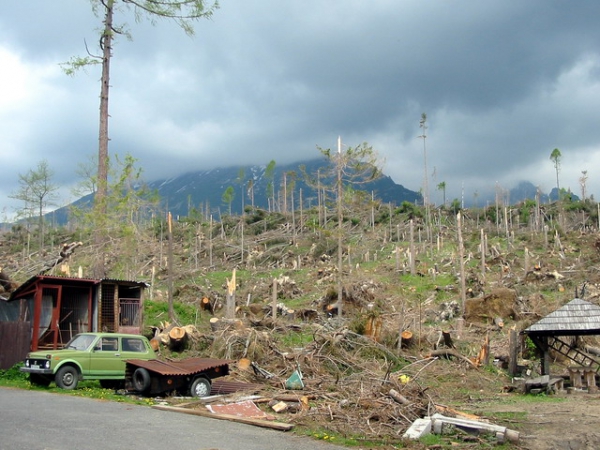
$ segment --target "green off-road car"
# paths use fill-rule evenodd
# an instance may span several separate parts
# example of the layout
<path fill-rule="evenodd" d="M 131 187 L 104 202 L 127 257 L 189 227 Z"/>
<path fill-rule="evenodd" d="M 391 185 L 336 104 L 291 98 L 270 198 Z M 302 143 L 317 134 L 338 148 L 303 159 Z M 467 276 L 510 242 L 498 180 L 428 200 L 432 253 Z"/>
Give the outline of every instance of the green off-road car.
<path fill-rule="evenodd" d="M 127 334 L 109 333 L 82 333 L 73 337 L 62 350 L 53 350 L 30 352 L 20 370 L 30 374 L 30 383 L 47 386 L 54 380 L 58 387 L 65 389 L 75 389 L 80 380 L 100 380 L 101 387 L 115 389 L 124 386 L 126 361 L 130 359 L 141 360 L 154 360 L 156 356 L 148 340 L 144 336 Z"/>

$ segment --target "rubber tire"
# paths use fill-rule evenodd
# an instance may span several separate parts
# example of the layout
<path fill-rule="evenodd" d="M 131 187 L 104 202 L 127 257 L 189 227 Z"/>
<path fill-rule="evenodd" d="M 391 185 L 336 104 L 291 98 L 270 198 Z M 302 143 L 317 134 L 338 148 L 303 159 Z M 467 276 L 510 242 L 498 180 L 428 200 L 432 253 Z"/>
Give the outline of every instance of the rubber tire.
<path fill-rule="evenodd" d="M 190 387 L 190 394 L 194 397 L 202 398 L 210 395 L 211 389 L 211 382 L 207 378 L 201 377 L 197 377 L 192 383 Z"/>
<path fill-rule="evenodd" d="M 47 377 L 43 375 L 37 374 L 33 374 L 32 372 L 29 377 L 31 384 L 39 386 L 48 387 L 52 380 Z"/>
<path fill-rule="evenodd" d="M 75 367 L 67 365 L 60 368 L 57 372 L 55 376 L 55 382 L 58 387 L 67 390 L 72 390 L 76 388 L 78 384 L 79 379 L 79 375 L 78 371 Z"/>
<path fill-rule="evenodd" d="M 140 393 L 144 393 L 148 391 L 150 387 L 151 383 L 151 378 L 149 372 L 144 368 L 137 368 L 134 372 L 132 377 L 132 381 L 134 389 Z"/>

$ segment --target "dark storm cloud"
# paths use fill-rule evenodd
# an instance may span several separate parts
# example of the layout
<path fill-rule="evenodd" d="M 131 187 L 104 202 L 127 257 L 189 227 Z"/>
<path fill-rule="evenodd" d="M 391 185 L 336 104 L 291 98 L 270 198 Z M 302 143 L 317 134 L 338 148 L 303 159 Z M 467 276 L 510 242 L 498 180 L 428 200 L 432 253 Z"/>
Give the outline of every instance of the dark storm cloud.
<path fill-rule="evenodd" d="M 135 40 L 119 39 L 115 46 L 111 78 L 111 152 L 136 156 L 150 179 L 198 169 L 234 164 L 265 164 L 272 159 L 282 163 L 318 156 L 316 146 L 335 147 L 338 134 L 348 146 L 367 141 L 387 159 L 385 172 L 412 190 L 420 190 L 423 180 L 423 142 L 418 124 L 422 112 L 428 113 L 427 143 L 430 187 L 443 180 L 448 184 L 448 197 L 458 197 L 463 189 L 483 191 L 501 183 L 506 188 L 523 178 L 551 190 L 555 173 L 548 156 L 554 147 L 562 148 L 564 185 L 576 190 L 580 170 L 590 170 L 589 193 L 600 188 L 592 167 L 600 161 L 596 120 L 599 112 L 600 32 L 596 24 L 600 3 L 590 0 L 572 4 L 556 1 L 353 1 L 222 1 L 212 20 L 197 23 L 195 38 L 188 38 L 172 23 L 159 21 L 155 27 L 122 14 L 117 20 L 127 24 Z M 56 64 L 85 53 L 84 41 L 96 52 L 98 21 L 87 2 L 58 1 L 40 2 L 33 17 L 25 4 L 14 2 L 0 7 L 0 48 L 18 56 L 22 68 L 32 74 L 27 80 L 28 95 L 9 104 L 0 103 L 0 119 L 9 118 L 20 126 L 0 126 L 7 143 L 1 152 L 11 152 L 11 174 L 25 171 L 43 157 L 49 159 L 62 183 L 73 182 L 76 163 L 94 154 L 97 143 L 99 72 L 94 67 L 72 79 L 61 74 Z M 0 181 L 0 192 L 5 193 L 16 188 L 16 176 Z"/>

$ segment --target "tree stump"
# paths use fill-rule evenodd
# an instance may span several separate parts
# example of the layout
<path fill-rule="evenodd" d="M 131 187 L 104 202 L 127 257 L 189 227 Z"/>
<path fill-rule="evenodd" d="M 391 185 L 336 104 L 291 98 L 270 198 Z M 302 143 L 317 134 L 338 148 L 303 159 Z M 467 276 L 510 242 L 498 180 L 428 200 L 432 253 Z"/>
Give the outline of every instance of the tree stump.
<path fill-rule="evenodd" d="M 412 332 L 408 330 L 404 330 L 401 334 L 401 347 L 403 348 L 407 348 L 412 346 L 413 344 L 413 334 Z"/>

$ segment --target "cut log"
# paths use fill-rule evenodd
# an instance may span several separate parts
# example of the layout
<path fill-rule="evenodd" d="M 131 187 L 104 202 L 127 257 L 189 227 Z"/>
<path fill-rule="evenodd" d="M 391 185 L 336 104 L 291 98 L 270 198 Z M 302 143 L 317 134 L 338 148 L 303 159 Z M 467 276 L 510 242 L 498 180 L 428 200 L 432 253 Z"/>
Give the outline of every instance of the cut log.
<path fill-rule="evenodd" d="M 156 352 L 160 349 L 160 342 L 158 338 L 152 338 L 150 341 L 151 348 Z"/>
<path fill-rule="evenodd" d="M 188 337 L 196 337 L 199 333 L 196 327 L 195 326 L 190 324 L 191 325 L 186 325 L 182 327 Z"/>
<path fill-rule="evenodd" d="M 390 389 L 389 394 L 392 399 L 398 403 L 399 403 L 403 405 L 407 405 L 411 404 L 410 400 L 409 400 L 397 391 L 393 389 Z"/>
<path fill-rule="evenodd" d="M 209 320 L 210 326 L 212 331 L 217 331 L 221 328 L 220 319 L 215 317 L 213 317 Z"/>
<path fill-rule="evenodd" d="M 174 327 L 168 332 L 169 340 L 169 348 L 172 350 L 179 350 L 185 347 L 187 339 L 187 334 L 184 328 L 180 327 Z"/>
<path fill-rule="evenodd" d="M 243 322 L 239 319 L 229 319 L 212 317 L 209 322 L 212 330 L 215 331 L 226 330 L 224 329 L 232 328 L 236 330 L 240 330 L 244 329 Z"/>
<path fill-rule="evenodd" d="M 484 422 L 490 422 L 485 419 L 481 418 L 480 416 L 465 412 L 454 409 L 444 405 L 434 404 L 435 408 L 437 412 L 445 416 L 479 421 Z"/>
<path fill-rule="evenodd" d="M 272 406 L 273 411 L 278 412 L 276 413 L 284 412 L 288 407 L 287 403 L 283 401 L 281 401 Z"/>
<path fill-rule="evenodd" d="M 157 339 L 164 345 L 169 345 L 169 342 L 170 340 L 168 332 L 162 332 L 157 335 Z"/>
<path fill-rule="evenodd" d="M 200 308 L 203 310 L 207 311 L 211 314 L 213 314 L 214 310 L 212 302 L 207 297 L 203 297 L 200 302 Z"/>

